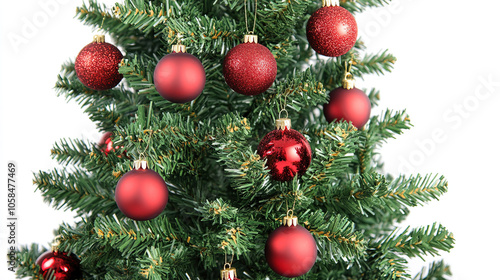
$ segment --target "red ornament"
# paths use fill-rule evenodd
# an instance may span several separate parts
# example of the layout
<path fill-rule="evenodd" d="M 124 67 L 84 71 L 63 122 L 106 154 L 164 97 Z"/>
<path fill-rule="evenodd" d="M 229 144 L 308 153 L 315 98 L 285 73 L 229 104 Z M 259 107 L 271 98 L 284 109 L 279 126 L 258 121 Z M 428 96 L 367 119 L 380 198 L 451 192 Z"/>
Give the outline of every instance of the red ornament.
<path fill-rule="evenodd" d="M 297 224 L 297 217 L 291 217 L 287 216 L 283 225 L 279 227 L 270 234 L 265 246 L 265 256 L 270 268 L 278 274 L 289 278 L 298 277 L 308 272 L 313 266 L 316 260 L 317 254 L 317 248 L 315 240 L 309 231 L 303 227 Z"/>
<path fill-rule="evenodd" d="M 81 278 L 80 260 L 78 259 L 76 255 L 58 251 L 48 251 L 39 256 L 37 260 L 36 259 L 36 264 L 40 266 L 41 270 L 40 274 L 41 273 L 45 279 L 49 279 L 52 272 L 56 280 L 72 280 Z"/>
<path fill-rule="evenodd" d="M 122 79 L 123 75 L 118 72 L 119 64 L 123 57 L 122 53 L 114 45 L 104 42 L 104 35 L 100 36 L 95 36 L 94 41 L 83 48 L 78 55 L 75 61 L 75 71 L 78 78 L 85 86 L 94 90 L 109 90 L 116 86 Z"/>
<path fill-rule="evenodd" d="M 350 122 L 359 129 L 363 127 L 370 118 L 371 108 L 371 102 L 364 92 L 354 87 L 354 81 L 352 78 L 344 78 L 343 83 L 343 87 L 340 87 L 330 92 L 330 98 L 329 102 L 323 106 L 323 110 L 325 117 L 328 122 L 335 120 L 338 122 L 344 120 Z M 351 74 L 350 73 L 346 73 L 346 77 Z"/>
<path fill-rule="evenodd" d="M 229 51 L 225 57 L 223 64 L 223 75 L 228 86 L 236 92 L 245 95 L 257 95 L 266 91 L 273 83 L 277 74 L 277 64 L 275 58 L 268 48 L 258 43 L 256 35 L 245 35 L 244 43 L 237 45 Z"/>
<path fill-rule="evenodd" d="M 318 53 L 326 56 L 337 57 L 347 53 L 355 44 L 357 37 L 357 24 L 353 15 L 343 7 L 337 6 L 324 6 L 313 13 L 308 21 L 306 26 L 307 38 L 311 47 Z"/>
<path fill-rule="evenodd" d="M 257 152 L 261 158 L 267 160 L 266 165 L 269 170 L 270 168 L 271 179 L 279 181 L 289 181 L 293 179 L 296 174 L 301 175 L 305 173 L 311 162 L 312 153 L 309 143 L 302 134 L 295 130 L 291 129 L 291 124 L 290 119 L 278 119 L 276 122 L 276 129 L 268 133 L 261 141 L 258 147 Z"/>
<path fill-rule="evenodd" d="M 164 209 L 168 201 L 168 188 L 164 180 L 159 174 L 152 170 L 147 168 L 146 161 L 136 161 L 134 164 L 136 168 L 123 175 L 117 184 L 115 191 L 115 199 L 118 207 L 124 215 L 134 220 L 141 221 L 152 219 L 159 215 Z"/>
<path fill-rule="evenodd" d="M 171 53 L 163 57 L 158 63 L 154 72 L 154 80 L 155 88 L 162 97 L 169 101 L 176 103 L 184 103 L 192 101 L 200 95 L 205 85 L 206 80 L 205 71 L 202 64 L 199 59 L 192 55 L 185 52 L 185 45 L 174 45 Z"/>
<path fill-rule="evenodd" d="M 98 144 L 98 145 L 101 149 L 101 150 L 106 156 L 111 152 L 115 152 L 116 149 L 120 149 L 122 147 L 118 146 L 113 146 L 113 142 L 111 138 L 112 138 L 113 133 L 111 132 L 106 132 L 101 138 Z"/>

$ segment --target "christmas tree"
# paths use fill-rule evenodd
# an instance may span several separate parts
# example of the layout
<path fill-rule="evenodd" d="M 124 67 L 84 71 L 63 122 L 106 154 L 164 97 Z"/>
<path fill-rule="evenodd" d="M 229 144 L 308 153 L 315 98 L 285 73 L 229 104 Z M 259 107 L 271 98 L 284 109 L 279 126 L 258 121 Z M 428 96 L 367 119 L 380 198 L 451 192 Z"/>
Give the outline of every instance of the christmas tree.
<path fill-rule="evenodd" d="M 375 89 L 360 91 L 353 86 L 353 79 L 372 74 L 385 74 L 392 69 L 396 58 L 387 51 L 367 52 L 361 38 L 356 38 L 354 16 L 366 9 L 387 4 L 385 0 L 340 1 L 342 9 L 333 1 L 244 1 L 211 0 L 159 1 L 129 0 L 111 7 L 92 1 L 77 8 L 77 17 L 84 23 L 106 32 L 106 39 L 99 37 L 63 66 L 55 87 L 62 96 L 78 102 L 104 135 L 100 144 L 77 139 L 62 139 L 53 146 L 52 155 L 63 167 L 36 173 L 34 181 L 43 197 L 55 207 L 74 210 L 80 219 L 75 224 L 62 224 L 57 231 L 57 246 L 53 252 L 36 244 L 19 249 L 17 276 L 38 279 L 216 279 L 234 279 L 234 268 L 240 279 L 394 279 L 409 279 L 408 258 L 432 256 L 451 249 L 454 242 L 452 234 L 440 224 L 400 228 L 398 224 L 408 216 L 410 208 L 438 198 L 447 191 L 447 180 L 438 175 L 395 176 L 383 173 L 383 164 L 376 151 L 383 143 L 410 128 L 410 120 L 405 111 L 386 110 L 377 116 L 369 116 L 370 109 L 358 103 L 377 105 L 380 93 Z M 451 270 L 442 262 L 435 262 L 415 279 L 445 279 Z M 51 257 L 63 262 L 74 274 L 67 278 L 50 269 L 43 275 L 43 259 Z M 143 201 L 138 211 L 126 194 L 150 189 L 152 184 L 156 190 Z M 139 190 L 125 191 L 132 177 L 139 178 Z M 88 69 L 95 65 L 109 67 L 94 73 Z M 352 31 L 330 37 L 326 35 L 341 29 Z M 142 177 L 146 170 L 158 177 Z M 354 113 L 339 108 L 354 106 Z"/>

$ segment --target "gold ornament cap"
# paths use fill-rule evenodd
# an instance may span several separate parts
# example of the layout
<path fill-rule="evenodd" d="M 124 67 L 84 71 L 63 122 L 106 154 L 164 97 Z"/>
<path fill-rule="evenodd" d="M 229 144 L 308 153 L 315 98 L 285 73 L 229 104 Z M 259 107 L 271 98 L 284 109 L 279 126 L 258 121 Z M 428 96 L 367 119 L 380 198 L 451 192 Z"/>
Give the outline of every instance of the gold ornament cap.
<path fill-rule="evenodd" d="M 105 35 L 94 35 L 93 37 L 93 41 L 91 42 L 96 43 L 105 43 Z"/>
<path fill-rule="evenodd" d="M 339 0 L 323 0 L 322 3 L 322 7 L 334 6 L 338 6 L 340 5 Z"/>
<path fill-rule="evenodd" d="M 172 52 L 179 53 L 185 53 L 186 51 L 186 46 L 181 44 L 177 44 L 172 46 Z"/>
<path fill-rule="evenodd" d="M 354 88 L 355 86 L 355 79 L 354 79 L 352 74 L 348 72 L 347 73 L 346 72 L 342 81 L 342 87 L 349 90 Z"/>
<path fill-rule="evenodd" d="M 289 226 L 287 227 L 293 226 L 297 226 L 298 222 L 298 220 L 297 216 L 294 216 L 292 210 L 289 210 L 286 217 L 284 217 L 283 222 L 283 226 Z"/>
<path fill-rule="evenodd" d="M 225 266 L 226 268 L 226 265 L 229 265 L 229 268 L 221 270 L 221 280 L 233 280 L 237 278 L 236 270 L 235 268 L 231 268 L 229 264 L 226 264 Z"/>
<path fill-rule="evenodd" d="M 139 159 L 141 160 L 135 160 L 134 163 L 134 169 L 138 170 L 139 169 L 147 169 L 148 167 L 147 161 L 145 160 Z"/>
<path fill-rule="evenodd" d="M 52 252 L 58 252 L 58 248 L 60 244 L 60 238 L 62 237 L 61 235 L 57 235 L 54 239 L 53 243 L 51 244 L 51 248 Z"/>
<path fill-rule="evenodd" d="M 247 34 L 245 35 L 244 36 L 244 43 L 258 43 L 258 36 L 256 35 L 251 34 Z"/>
<path fill-rule="evenodd" d="M 276 130 L 277 129 L 285 130 L 285 128 L 287 129 L 291 129 L 291 120 L 288 118 L 280 118 L 275 121 Z"/>

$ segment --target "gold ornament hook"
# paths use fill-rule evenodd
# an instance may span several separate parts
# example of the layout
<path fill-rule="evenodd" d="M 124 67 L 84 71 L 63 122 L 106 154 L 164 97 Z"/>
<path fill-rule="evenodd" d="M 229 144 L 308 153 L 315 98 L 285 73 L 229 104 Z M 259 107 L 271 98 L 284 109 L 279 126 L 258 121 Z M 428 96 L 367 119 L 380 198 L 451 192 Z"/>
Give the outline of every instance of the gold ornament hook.
<path fill-rule="evenodd" d="M 172 53 L 186 53 L 186 46 L 181 43 L 182 34 L 181 33 L 177 33 L 176 38 L 177 36 L 177 44 L 173 45 L 172 46 L 172 50 L 171 48 Z"/>
<path fill-rule="evenodd" d="M 254 19 L 253 29 L 250 32 L 248 26 L 247 8 L 247 0 L 244 1 L 244 5 L 245 21 L 247 34 L 253 35 L 255 31 L 256 24 L 257 12 L 258 5 L 257 1 L 259 0 L 255 0 L 255 4 Z"/>
<path fill-rule="evenodd" d="M 353 58 L 351 58 L 351 59 L 348 63 L 346 60 L 345 65 L 345 70 L 344 77 L 342 81 L 342 87 L 345 89 L 353 89 L 355 86 L 355 80 L 351 72 L 351 70 L 353 62 Z M 348 64 L 349 62 L 349 66 Z"/>
<path fill-rule="evenodd" d="M 58 248 L 60 244 L 60 239 L 62 236 L 60 235 L 58 235 L 54 237 L 54 240 L 51 245 L 51 249 L 53 252 L 57 252 L 58 250 Z"/>

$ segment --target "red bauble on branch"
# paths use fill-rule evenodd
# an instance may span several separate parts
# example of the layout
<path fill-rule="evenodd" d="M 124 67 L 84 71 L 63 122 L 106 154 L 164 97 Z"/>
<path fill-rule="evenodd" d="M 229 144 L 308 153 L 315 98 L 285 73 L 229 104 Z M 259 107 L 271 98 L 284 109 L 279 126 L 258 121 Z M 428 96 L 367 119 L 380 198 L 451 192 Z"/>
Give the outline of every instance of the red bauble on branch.
<path fill-rule="evenodd" d="M 168 200 L 168 188 L 164 180 L 159 174 L 152 170 L 147 168 L 147 162 L 139 160 L 134 163 L 134 169 L 123 175 L 117 184 L 115 192 L 115 199 L 118 207 L 124 215 L 134 220 L 141 221 L 152 219 L 156 217 L 163 211 L 167 204 Z"/>
<path fill-rule="evenodd" d="M 270 234 L 265 246 L 265 256 L 270 268 L 278 274 L 289 278 L 298 277 L 308 272 L 313 266 L 316 260 L 317 254 L 317 248 L 315 240 L 309 231 L 303 227 L 297 224 L 297 217 L 286 216 L 284 220 L 284 225 L 280 226 Z"/>
<path fill-rule="evenodd" d="M 313 13 L 308 21 L 306 26 L 307 38 L 311 47 L 318 53 L 326 56 L 337 57 L 347 53 L 355 44 L 357 37 L 357 24 L 353 15 L 344 8 L 339 6 L 332 0 L 328 0 L 324 2 L 324 6 Z"/>
<path fill-rule="evenodd" d="M 359 129 L 363 127 L 370 118 L 371 108 L 371 102 L 364 92 L 354 87 L 354 80 L 348 71 L 343 81 L 343 87 L 340 87 L 330 92 L 330 98 L 329 103 L 323 105 L 323 110 L 325 117 L 328 122 L 336 121 L 338 122 L 344 120 L 350 122 Z"/>
<path fill-rule="evenodd" d="M 225 57 L 223 64 L 223 75 L 228 86 L 236 92 L 245 95 L 257 95 L 266 91 L 273 83 L 277 74 L 277 64 L 275 58 L 268 48 L 258 43 L 258 37 L 255 35 L 245 35 L 244 43 L 237 45 L 229 51 Z"/>
<path fill-rule="evenodd" d="M 45 279 L 49 279 L 50 275 L 53 274 L 56 280 L 71 280 L 80 279 L 81 277 L 80 261 L 76 255 L 58 251 L 48 251 L 39 256 L 37 260 L 36 259 L 36 264 L 40 266 L 41 273 Z"/>
<path fill-rule="evenodd" d="M 83 84 L 89 88 L 96 90 L 108 90 L 116 86 L 122 79 L 123 75 L 118 72 L 119 64 L 123 57 L 122 53 L 113 45 L 105 42 L 104 35 L 96 35 L 93 42 L 85 46 L 78 55 L 75 61 L 75 71 L 78 78 Z"/>
<path fill-rule="evenodd" d="M 270 171 L 271 179 L 279 181 L 290 181 L 297 175 L 303 175 L 311 163 L 312 152 L 309 143 L 302 134 L 295 130 L 291 129 L 291 123 L 290 119 L 276 119 L 276 129 L 268 133 L 260 142 L 257 152 L 261 158 L 267 160 L 266 165 Z"/>
<path fill-rule="evenodd" d="M 186 49 L 184 45 L 174 45 L 172 48 L 172 53 L 165 56 L 159 61 L 154 71 L 154 84 L 156 89 L 161 96 L 167 100 L 176 103 L 185 103 L 193 100 L 200 95 L 204 88 L 206 80 L 205 71 L 203 66 L 199 59 L 192 55 L 186 52 Z"/>

